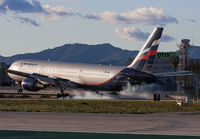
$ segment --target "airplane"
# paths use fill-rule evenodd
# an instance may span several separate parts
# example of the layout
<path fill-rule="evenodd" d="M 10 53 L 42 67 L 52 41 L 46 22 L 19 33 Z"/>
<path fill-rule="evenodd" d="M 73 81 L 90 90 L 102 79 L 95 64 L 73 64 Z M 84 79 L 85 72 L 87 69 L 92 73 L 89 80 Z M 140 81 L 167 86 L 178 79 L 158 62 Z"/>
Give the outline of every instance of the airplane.
<path fill-rule="evenodd" d="M 158 48 L 161 37 L 163 31 L 163 27 L 156 27 L 153 31 L 140 51 L 136 57 L 131 64 L 126 67 L 110 66 L 97 65 L 87 64 L 74 63 L 62 62 L 44 61 L 36 60 L 19 60 L 15 62 L 11 65 L 7 71 L 9 76 L 17 83 L 17 90 L 19 94 L 24 90 L 33 91 L 37 91 L 45 88 L 51 86 L 55 86 L 59 87 L 61 92 L 57 97 L 63 97 L 70 94 L 65 94 L 64 91 L 65 88 L 72 88 L 76 89 L 80 88 L 88 90 L 97 91 L 120 91 L 125 86 L 129 83 L 133 85 L 145 83 L 151 84 L 150 83 L 158 82 L 159 78 L 171 76 L 176 76 L 185 75 L 189 73 L 186 71 L 180 72 L 160 73 L 156 73 L 152 74 L 145 71 L 145 66 L 148 64 L 153 64 Z"/>

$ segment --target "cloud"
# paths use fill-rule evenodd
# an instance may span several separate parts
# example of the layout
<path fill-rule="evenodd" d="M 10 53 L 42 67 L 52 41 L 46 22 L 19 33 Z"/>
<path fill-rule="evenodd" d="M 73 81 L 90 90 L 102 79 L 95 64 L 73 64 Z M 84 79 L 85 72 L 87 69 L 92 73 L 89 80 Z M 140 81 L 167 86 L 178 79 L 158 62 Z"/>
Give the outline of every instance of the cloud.
<path fill-rule="evenodd" d="M 34 26 L 39 26 L 39 24 L 35 21 L 29 18 L 23 17 L 18 17 L 18 18 L 21 24 L 22 23 L 28 23 Z"/>
<path fill-rule="evenodd" d="M 115 34 L 116 34 L 124 38 L 125 39 L 139 41 L 146 41 L 150 34 L 149 32 L 142 32 L 140 29 L 132 27 L 133 28 L 131 28 L 115 29 Z M 165 33 L 163 33 L 161 40 L 161 41 L 166 42 L 168 42 L 174 40 L 174 38 L 170 36 Z"/>
<path fill-rule="evenodd" d="M 161 38 L 162 43 L 163 42 L 167 42 L 175 40 L 175 38 L 171 37 L 173 36 L 168 35 L 164 32 Z"/>
<path fill-rule="evenodd" d="M 46 17 L 48 20 L 53 21 L 59 19 L 61 17 L 66 17 L 75 16 L 79 15 L 79 12 L 74 10 L 75 9 L 70 8 L 72 9 L 67 9 L 63 6 L 60 6 L 52 7 L 49 5 L 44 5 L 43 8 L 45 11 L 45 13 L 43 17 Z"/>
<path fill-rule="evenodd" d="M 194 23 L 196 23 L 198 21 L 194 19 L 190 19 L 187 21 Z"/>
<path fill-rule="evenodd" d="M 40 1 L 34 0 L 33 0 L 30 2 L 26 0 L 1 0 L 0 5 L 0 11 L 4 13 L 9 12 L 7 11 L 12 11 L 18 13 L 41 13 L 45 12 L 42 7 L 42 5 L 38 2 Z"/>
<path fill-rule="evenodd" d="M 0 13 L 7 14 L 5 13 L 11 12 L 18 16 L 18 18 L 17 18 L 20 23 L 28 23 L 32 25 L 36 26 L 40 25 L 37 22 L 30 18 L 24 17 L 19 16 L 21 14 L 34 14 L 39 16 L 43 19 L 48 19 L 48 21 L 52 21 L 60 19 L 62 17 L 67 17 L 79 15 L 79 12 L 74 10 L 75 9 L 67 9 L 63 6 L 60 6 L 52 7 L 49 5 L 41 5 L 39 1 L 37 0 L 0 0 Z"/>
<path fill-rule="evenodd" d="M 104 12 L 99 14 L 95 13 L 86 15 L 85 18 L 89 19 L 102 20 L 112 24 L 138 24 L 140 23 L 154 25 L 165 25 L 171 23 L 178 23 L 178 20 L 175 18 L 164 13 L 164 12 L 161 8 L 159 9 L 151 7 L 149 8 L 140 8 L 124 13 L 119 13 L 107 11 Z"/>
<path fill-rule="evenodd" d="M 140 8 L 124 13 L 119 13 L 107 11 L 104 12 L 99 14 L 96 13 L 84 15 L 80 14 L 79 11 L 75 10 L 71 8 L 66 8 L 63 6 L 57 6 L 53 7 L 47 4 L 42 5 L 38 0 L 0 0 L 0 13 L 7 14 L 5 13 L 11 12 L 16 15 L 24 14 L 33 14 L 41 17 L 41 19 L 50 21 L 54 21 L 64 17 L 66 18 L 69 17 L 73 17 L 77 16 L 83 18 L 97 20 L 101 20 L 114 24 L 140 24 L 161 25 L 165 25 L 171 23 L 178 23 L 177 19 L 164 13 L 162 9 L 152 8 L 154 7 L 146 8 Z M 28 19 L 29 22 L 22 22 L 25 23 L 31 23 L 30 21 L 34 21 L 32 23 L 38 23 L 32 19 L 26 17 L 22 17 Z"/>
<path fill-rule="evenodd" d="M 140 30 L 136 28 L 132 27 L 133 28 L 124 28 L 121 30 L 117 28 L 115 31 L 116 34 L 121 36 L 125 39 L 131 40 L 142 41 L 146 40 L 146 39 L 149 35 L 149 33 L 145 33 Z"/>

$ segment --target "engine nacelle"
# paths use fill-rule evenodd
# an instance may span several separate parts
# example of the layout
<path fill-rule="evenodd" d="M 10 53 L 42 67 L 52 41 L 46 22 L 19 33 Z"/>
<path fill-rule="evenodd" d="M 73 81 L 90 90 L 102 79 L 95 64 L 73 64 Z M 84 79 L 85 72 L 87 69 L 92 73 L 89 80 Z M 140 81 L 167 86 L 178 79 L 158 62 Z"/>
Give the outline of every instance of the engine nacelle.
<path fill-rule="evenodd" d="M 37 91 L 41 89 L 44 89 L 45 87 L 42 83 L 37 80 L 30 78 L 25 78 L 22 82 L 21 84 L 23 89 L 30 91 Z"/>

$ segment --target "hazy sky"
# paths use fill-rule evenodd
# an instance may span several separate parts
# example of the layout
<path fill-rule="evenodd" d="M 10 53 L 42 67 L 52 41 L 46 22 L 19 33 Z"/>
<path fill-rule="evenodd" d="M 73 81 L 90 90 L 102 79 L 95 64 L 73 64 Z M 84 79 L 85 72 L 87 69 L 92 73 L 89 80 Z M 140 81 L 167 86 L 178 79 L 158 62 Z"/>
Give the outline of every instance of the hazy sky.
<path fill-rule="evenodd" d="M 176 45 L 182 38 L 189 38 L 193 44 L 200 45 L 200 0 L 0 0 L 0 55 L 7 56 L 21 53 L 34 52 L 40 51 L 44 49 L 53 48 L 68 43 L 84 43 L 91 44 L 110 43 L 115 46 L 124 49 L 135 50 L 139 50 L 148 36 L 156 26 L 164 26 L 164 34 L 158 51 L 173 51 L 178 49 Z"/>

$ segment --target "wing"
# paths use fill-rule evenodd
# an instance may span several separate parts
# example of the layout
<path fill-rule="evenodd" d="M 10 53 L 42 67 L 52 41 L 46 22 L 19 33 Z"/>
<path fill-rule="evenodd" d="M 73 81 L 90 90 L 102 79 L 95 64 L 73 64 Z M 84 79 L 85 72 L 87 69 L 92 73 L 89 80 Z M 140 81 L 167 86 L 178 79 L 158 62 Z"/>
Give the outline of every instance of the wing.
<path fill-rule="evenodd" d="M 44 84 L 49 85 L 53 85 L 58 86 L 67 87 L 71 86 L 72 87 L 76 85 L 77 83 L 67 79 L 65 79 L 58 77 L 51 77 L 44 75 L 35 73 L 31 74 L 18 71 L 11 70 L 7 70 L 7 72 L 13 74 L 25 77 L 34 79 L 39 81 L 43 83 Z"/>
<path fill-rule="evenodd" d="M 153 75 L 157 77 L 157 78 L 170 77 L 184 76 L 189 76 L 194 75 L 192 72 L 188 71 L 181 71 L 179 72 L 173 72 L 159 73 L 154 73 Z"/>

